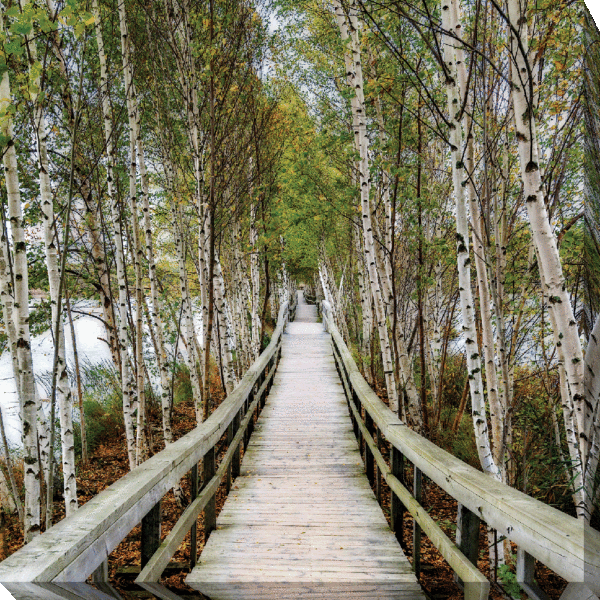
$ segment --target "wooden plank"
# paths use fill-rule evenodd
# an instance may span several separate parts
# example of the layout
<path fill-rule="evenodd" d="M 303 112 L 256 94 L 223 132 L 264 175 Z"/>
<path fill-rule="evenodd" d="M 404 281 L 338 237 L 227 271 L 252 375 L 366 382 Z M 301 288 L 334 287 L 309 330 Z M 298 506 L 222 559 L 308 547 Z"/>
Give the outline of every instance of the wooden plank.
<path fill-rule="evenodd" d="M 146 515 L 142 520 L 141 529 L 141 567 L 145 566 L 159 547 L 161 540 L 161 502 L 159 501 Z"/>
<path fill-rule="evenodd" d="M 585 581 L 594 592 L 600 593 L 600 533 L 588 526 L 583 525 L 576 519 L 536 500 L 489 477 L 454 457 L 404 425 L 397 418 L 380 400 L 370 388 L 358 370 L 335 325 L 328 323 L 328 327 L 348 374 L 349 379 L 358 401 L 365 407 L 386 438 L 425 474 L 459 502 L 467 507 L 503 536 L 515 542 L 522 548 L 568 581 L 577 582 Z"/>
<path fill-rule="evenodd" d="M 74 514 L 63 520 L 0 563 L 0 582 L 46 582 L 53 581 L 74 582 L 83 581 L 95 570 L 175 483 L 189 471 L 220 438 L 239 409 L 267 363 L 276 351 L 284 329 L 287 312 L 287 302 L 281 306 L 277 327 L 267 348 L 251 367 L 236 388 L 205 422 L 139 466 L 89 501 Z"/>
<path fill-rule="evenodd" d="M 265 407 L 257 423 L 241 466 L 241 475 L 234 484 L 196 567 L 185 581 L 211 598 L 253 598 L 254 585 L 280 584 L 299 593 L 295 598 L 318 596 L 314 584 L 321 581 L 346 592 L 356 585 L 357 593 L 342 598 L 377 598 L 372 592 L 390 586 L 387 597 L 406 598 L 424 598 L 409 563 L 389 527 L 366 478 L 343 391 L 332 357 L 329 338 L 319 323 L 289 323 L 283 337 L 280 363 Z M 267 599 L 279 596 L 272 586 L 261 591 Z M 304 319 L 310 319 L 301 303 L 297 314 Z M 365 589 L 359 590 L 367 582 L 372 583 Z"/>

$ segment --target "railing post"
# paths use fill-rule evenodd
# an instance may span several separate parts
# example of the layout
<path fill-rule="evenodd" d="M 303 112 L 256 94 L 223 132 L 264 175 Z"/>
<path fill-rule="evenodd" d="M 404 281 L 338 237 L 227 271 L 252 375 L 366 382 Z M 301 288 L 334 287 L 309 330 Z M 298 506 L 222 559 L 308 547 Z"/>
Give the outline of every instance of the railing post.
<path fill-rule="evenodd" d="M 193 524 L 190 533 L 190 570 L 195 567 L 197 559 L 197 518 Z M 198 465 L 197 463 L 192 467 L 191 474 L 191 503 L 198 497 Z"/>
<path fill-rule="evenodd" d="M 358 419 L 355 418 L 354 414 L 355 413 L 351 411 L 352 421 L 354 427 L 354 431 L 355 437 L 358 441 L 359 436 L 359 432 Z M 355 391 L 353 389 L 352 394 L 353 404 L 358 411 L 360 411 L 358 397 Z"/>
<path fill-rule="evenodd" d="M 365 445 L 364 449 L 365 455 L 365 468 L 367 476 L 371 485 L 375 484 L 374 483 L 374 457 L 365 439 Z M 370 414 L 365 410 L 365 425 L 368 432 L 373 438 L 374 431 L 374 427 L 373 420 Z"/>
<path fill-rule="evenodd" d="M 419 579 L 421 568 L 421 559 L 420 555 L 421 547 L 421 527 L 414 518 L 413 520 L 413 566 L 416 578 Z M 422 504 L 422 471 L 415 465 L 413 465 L 414 470 L 413 487 L 413 496 L 419 504 Z"/>
<path fill-rule="evenodd" d="M 254 424 L 254 420 L 250 419 L 245 433 L 243 437 L 244 447 L 244 453 L 246 452 L 250 437 L 253 431 Z M 252 390 L 249 394 L 244 404 L 244 415 L 246 415 L 248 411 L 254 400 L 254 396 L 257 391 Z M 257 382 L 257 388 L 258 386 L 258 380 Z"/>
<path fill-rule="evenodd" d="M 161 544 L 161 500 L 142 518 L 141 527 L 141 569 L 145 566 Z"/>
<path fill-rule="evenodd" d="M 231 462 L 227 468 L 226 481 L 226 495 L 228 495 L 231 489 L 232 479 L 232 464 Z M 235 432 L 233 419 L 228 427 L 227 434 L 227 443 L 228 449 L 231 444 L 236 432 Z"/>
<path fill-rule="evenodd" d="M 381 505 L 381 485 L 382 481 L 381 472 L 377 463 L 375 463 L 375 479 L 376 497 L 379 504 Z M 375 432 L 376 436 L 375 442 L 376 442 L 377 449 L 381 452 L 381 444 L 382 438 L 381 433 L 379 427 L 377 427 Z"/>
<path fill-rule="evenodd" d="M 204 510 L 204 523 L 205 545 L 210 534 L 216 527 L 216 495 L 213 495 L 207 504 Z M 213 446 L 205 455 L 203 459 L 203 481 L 206 486 L 215 474 L 215 449 Z"/>
<path fill-rule="evenodd" d="M 460 503 L 458 504 L 456 538 L 456 544 L 465 556 L 476 566 L 479 553 L 479 544 L 480 518 L 466 507 Z M 463 589 L 463 582 L 455 575 L 455 582 Z"/>
<path fill-rule="evenodd" d="M 390 509 L 392 530 L 393 530 L 399 543 L 403 546 L 403 519 L 404 507 L 400 500 L 395 493 L 391 491 Z M 404 457 L 399 450 L 391 444 L 391 473 L 404 485 Z"/>
<path fill-rule="evenodd" d="M 547 594 L 536 584 L 534 579 L 535 565 L 535 558 L 521 548 L 517 548 L 517 554 L 516 577 L 518 583 L 528 596 L 530 599 L 544 599 L 548 598 Z"/>
<path fill-rule="evenodd" d="M 359 449 L 360 455 L 364 460 L 364 455 L 363 438 L 362 431 L 357 424 L 357 429 Z M 356 404 L 357 412 L 359 417 L 356 419 L 362 419 L 362 405 L 357 396 L 356 398 Z"/>
<path fill-rule="evenodd" d="M 231 474 L 233 480 L 238 477 L 240 473 L 240 444 L 238 444 L 236 449 L 233 455 L 231 465 Z M 236 435 L 240 427 L 241 417 L 241 409 L 239 409 L 234 417 L 232 424 L 233 426 L 234 436 Z"/>
<path fill-rule="evenodd" d="M 109 580 L 108 563 L 108 559 L 104 560 L 90 576 L 91 582 L 97 584 L 107 583 Z"/>

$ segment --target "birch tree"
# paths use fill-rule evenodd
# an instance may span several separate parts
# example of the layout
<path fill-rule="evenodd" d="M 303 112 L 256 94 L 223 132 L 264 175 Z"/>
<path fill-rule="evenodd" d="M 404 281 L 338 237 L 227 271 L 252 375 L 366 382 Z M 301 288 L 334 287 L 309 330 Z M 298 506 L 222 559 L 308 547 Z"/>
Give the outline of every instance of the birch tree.
<path fill-rule="evenodd" d="M 37 416 L 38 408 L 31 352 L 29 327 L 28 272 L 25 237 L 20 192 L 17 157 L 13 133 L 9 71 L 5 70 L 0 83 L 0 131 L 4 147 L 3 159 L 8 201 L 8 208 L 13 247 L 14 293 L 13 316 L 15 330 L 19 383 L 18 388 L 23 437 L 25 501 L 24 506 L 24 535 L 27 543 L 40 533 L 41 522 L 40 507 L 40 463 L 38 453 Z M 1 20 L 4 33 L 4 16 Z"/>
<path fill-rule="evenodd" d="M 376 261 L 371 214 L 370 190 L 371 186 L 370 175 L 369 145 L 366 128 L 366 113 L 364 100 L 362 68 L 360 50 L 358 43 L 358 24 L 355 3 L 350 3 L 348 15 L 341 3 L 335 0 L 333 4 L 337 23 L 344 47 L 344 57 L 347 81 L 354 94 L 351 104 L 355 145 L 360 157 L 358 165 L 364 247 L 380 342 L 387 391 L 391 409 L 398 413 L 399 405 L 398 393 L 394 373 L 394 366 L 379 275 Z"/>
<path fill-rule="evenodd" d="M 520 174 L 523 183 L 530 228 L 535 248 L 544 294 L 547 299 L 554 340 L 564 375 L 564 384 L 561 389 L 565 426 L 575 473 L 575 493 L 578 516 L 587 522 L 590 518 L 592 498 L 586 490 L 583 478 L 589 459 L 590 441 L 595 409 L 593 400 L 586 397 L 584 386 L 584 369 L 583 352 L 571 301 L 566 285 L 555 235 L 550 223 L 544 200 L 535 111 L 534 85 L 529 45 L 528 24 L 524 4 L 516 0 L 508 0 L 509 45 L 511 62 L 511 91 L 519 156 Z"/>
<path fill-rule="evenodd" d="M 30 76 L 32 83 L 30 90 L 31 99 L 34 105 L 34 120 L 36 127 L 40 188 L 40 197 L 44 223 L 44 240 L 50 297 L 52 308 L 52 329 L 55 334 L 55 344 L 57 348 L 56 377 L 56 394 L 58 402 L 61 433 L 62 469 L 66 516 L 71 515 L 78 507 L 75 471 L 75 450 L 72 415 L 73 403 L 67 371 L 64 326 L 61 303 L 60 286 L 61 277 L 58 250 L 58 235 L 55 219 L 48 158 L 47 129 L 44 105 L 39 93 L 44 91 L 41 82 L 41 66 L 37 58 L 36 44 L 26 35 L 25 40 L 29 62 Z M 21 10 L 27 10 L 27 3 L 21 0 Z"/>

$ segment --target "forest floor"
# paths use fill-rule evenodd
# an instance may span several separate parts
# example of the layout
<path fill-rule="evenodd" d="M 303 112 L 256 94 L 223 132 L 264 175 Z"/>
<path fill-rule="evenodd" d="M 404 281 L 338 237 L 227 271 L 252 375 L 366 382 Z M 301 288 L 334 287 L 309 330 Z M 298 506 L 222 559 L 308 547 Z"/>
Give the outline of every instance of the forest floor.
<path fill-rule="evenodd" d="M 124 435 L 118 433 L 111 438 L 107 437 L 90 456 L 87 466 L 79 466 L 77 479 L 80 505 L 83 504 L 128 472 L 128 463 Z M 110 582 L 124 599 L 150 599 L 155 597 L 135 585 L 134 580 L 139 572 L 141 527 L 137 525 L 109 557 Z M 432 599 L 462 599 L 462 593 L 454 581 L 453 571 L 423 533 L 421 549 L 421 574 L 419 580 L 428 597 Z M 422 504 L 450 538 L 454 539 L 457 502 L 431 481 L 424 477 Z M 189 571 L 190 541 L 189 535 L 177 551 L 161 582 L 182 598 L 197 599 L 202 597 L 183 583 Z M 478 567 L 491 582 L 490 599 L 527 598 L 519 589 L 513 576 L 506 578 L 501 586 L 494 577 L 494 568 L 490 565 L 486 530 L 482 524 L 480 535 L 480 556 Z M 23 545 L 22 531 L 15 515 L 5 515 L 4 536 L 0 536 L 0 552 L 5 558 Z M 174 406 L 173 425 L 175 437 L 179 438 L 195 427 L 194 409 L 190 401 L 182 401 Z M 566 585 L 565 581 L 536 561 L 536 582 L 551 598 L 558 599 Z M 184 510 L 179 508 L 171 491 L 164 498 L 162 504 L 162 534 L 166 536 Z M 156 410 L 150 417 L 149 431 L 153 434 L 150 445 L 152 455 L 163 448 L 159 414 Z M 402 547 L 412 562 L 412 537 L 413 521 L 409 514 L 405 512 Z M 389 509 L 390 491 L 384 481 L 380 487 L 381 504 L 388 521 L 390 517 Z M 54 524 L 65 516 L 62 499 L 57 495 L 55 501 Z M 211 393 L 216 407 L 225 395 L 219 385 L 211 385 Z M 222 508 L 226 497 L 225 484 L 217 491 L 217 512 Z M 204 535 L 201 517 L 197 528 L 198 552 L 204 547 Z M 190 497 L 190 480 L 188 476 L 180 481 L 188 502 Z M 385 446 L 381 449 L 384 456 L 389 452 Z M 407 471 L 407 480 L 411 481 L 411 474 Z M 215 372 L 213 381 L 219 382 Z M 222 444 L 221 455 L 226 450 Z"/>

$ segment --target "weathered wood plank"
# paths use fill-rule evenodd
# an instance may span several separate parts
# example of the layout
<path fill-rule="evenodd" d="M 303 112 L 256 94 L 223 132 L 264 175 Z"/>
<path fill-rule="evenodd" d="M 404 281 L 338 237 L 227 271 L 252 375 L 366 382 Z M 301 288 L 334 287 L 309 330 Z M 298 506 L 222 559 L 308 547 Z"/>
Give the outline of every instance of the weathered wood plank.
<path fill-rule="evenodd" d="M 235 481 L 197 566 L 187 578 L 187 583 L 211 598 L 254 598 L 258 589 L 264 598 L 324 598 L 354 598 L 379 598 L 372 593 L 377 590 L 383 598 L 424 598 L 409 563 L 388 525 L 367 480 L 348 412 L 348 407 L 331 352 L 330 339 L 319 323 L 290 323 L 283 338 L 280 364 L 266 405 L 257 423 L 240 468 L 241 476 Z M 315 309 L 299 304 L 297 316 L 306 320 L 315 317 Z"/>
<path fill-rule="evenodd" d="M 66 518 L 0 563 L 0 582 L 80 582 L 85 580 L 106 558 L 123 539 L 179 480 L 216 444 L 248 397 L 249 393 L 278 348 L 286 321 L 288 303 L 282 303 L 277 327 L 267 348 L 246 373 L 236 388 L 204 423 L 139 466 L 89 501 L 74 514 Z"/>
<path fill-rule="evenodd" d="M 354 361 L 335 326 L 328 323 L 328 327 L 345 367 L 351 384 L 359 403 L 367 410 L 387 440 L 434 482 L 496 530 L 570 582 L 586 582 L 594 592 L 600 593 L 600 533 L 570 516 L 538 501 L 489 477 L 454 457 L 404 425 L 381 401 L 371 389 L 358 370 Z"/>

